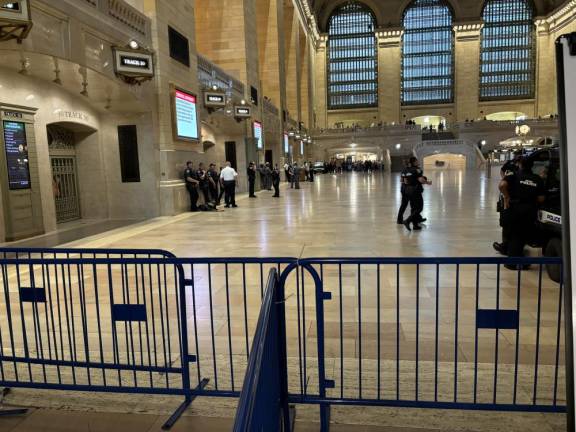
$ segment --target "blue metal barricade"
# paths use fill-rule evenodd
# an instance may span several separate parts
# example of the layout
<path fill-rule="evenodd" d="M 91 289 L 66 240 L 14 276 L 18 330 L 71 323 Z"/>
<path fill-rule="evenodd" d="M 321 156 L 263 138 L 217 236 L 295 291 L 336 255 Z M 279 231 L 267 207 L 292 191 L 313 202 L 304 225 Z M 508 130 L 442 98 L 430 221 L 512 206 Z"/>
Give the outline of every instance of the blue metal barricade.
<path fill-rule="evenodd" d="M 287 399 L 287 366 L 285 354 L 286 336 L 284 325 L 284 297 L 277 270 L 272 268 L 269 275 L 267 286 L 253 341 L 252 348 L 235 419 L 234 432 L 259 431 L 292 431 L 292 426 Z"/>
<path fill-rule="evenodd" d="M 266 288 L 266 274 L 275 269 L 284 300 L 285 356 L 290 378 L 289 402 L 320 405 L 324 431 L 328 425 L 330 404 L 557 412 L 564 411 L 563 324 L 563 286 L 547 278 L 545 265 L 561 265 L 560 259 L 442 258 L 320 259 L 270 258 L 176 258 L 164 251 L 75 249 L 0 249 L 0 385 L 11 387 L 179 395 L 186 399 L 166 425 L 170 426 L 196 396 L 238 397 L 249 365 L 251 345 Z M 516 266 L 532 265 L 532 271 L 504 269 L 505 264 Z"/>
<path fill-rule="evenodd" d="M 0 385 L 12 387 L 152 394 L 181 395 L 186 398 L 165 426 L 169 428 L 196 396 L 238 397 L 244 376 L 255 323 L 253 311 L 260 309 L 268 271 L 273 268 L 278 272 L 295 267 L 296 259 L 176 259 L 169 252 L 140 250 L 76 250 L 20 249 L 16 250 L 0 250 L 0 276 L 3 292 L 0 296 L 0 315 L 6 318 L 5 325 L 0 325 Z"/>
<path fill-rule="evenodd" d="M 321 405 L 323 431 L 327 429 L 331 404 L 516 411 L 561 412 L 565 410 L 563 360 L 563 286 L 546 277 L 545 265 L 562 265 L 561 259 L 543 258 L 411 258 L 345 259 L 307 259 L 298 261 L 307 276 L 301 281 L 302 303 L 306 301 L 305 279 L 313 288 L 316 321 L 301 350 L 308 353 L 308 363 L 317 359 L 318 384 L 316 388 L 301 392 L 292 392 L 290 400 L 296 403 L 312 403 Z M 329 360 L 335 364 L 334 371 L 328 375 L 324 364 Z M 532 265 L 531 271 L 521 269 Z M 507 270 L 505 264 L 516 269 Z"/>

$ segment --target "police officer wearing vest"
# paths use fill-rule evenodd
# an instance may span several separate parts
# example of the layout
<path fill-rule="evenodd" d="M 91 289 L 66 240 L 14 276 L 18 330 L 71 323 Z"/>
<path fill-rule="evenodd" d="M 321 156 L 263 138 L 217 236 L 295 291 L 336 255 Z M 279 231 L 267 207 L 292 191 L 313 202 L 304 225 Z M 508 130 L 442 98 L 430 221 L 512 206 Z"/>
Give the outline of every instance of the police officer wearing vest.
<path fill-rule="evenodd" d="M 532 172 L 533 163 L 528 158 L 520 158 L 519 163 L 519 169 L 517 173 L 504 177 L 499 186 L 503 199 L 502 219 L 504 227 L 509 236 L 507 253 L 511 257 L 524 257 L 524 248 L 528 242 L 537 220 L 538 208 L 545 200 L 545 187 L 543 179 Z M 516 266 L 506 265 L 506 268 L 517 270 Z"/>
<path fill-rule="evenodd" d="M 404 215 L 407 208 L 409 204 L 409 197 L 406 193 L 406 187 L 407 185 L 405 180 L 405 176 L 409 167 L 408 161 L 405 161 L 405 167 L 401 174 L 400 180 L 401 182 L 401 205 L 398 213 L 397 220 L 397 224 L 402 225 L 404 224 Z"/>
<path fill-rule="evenodd" d="M 256 164 L 252 161 L 251 161 L 247 169 L 247 173 L 249 186 L 249 197 L 252 198 L 258 198 L 255 194 L 256 169 Z"/>
<path fill-rule="evenodd" d="M 500 194 L 500 198 L 497 206 L 497 210 L 500 214 L 500 225 L 502 228 L 502 243 L 494 242 L 493 244 L 493 248 L 502 255 L 507 255 L 509 243 L 508 242 L 509 235 L 508 230 L 503 221 L 502 212 L 503 208 L 504 198 L 502 194 Z M 514 153 L 514 158 L 506 162 L 502 167 L 500 171 L 501 180 L 518 173 L 519 166 L 519 162 L 522 156 L 522 151 L 518 151 Z"/>
<path fill-rule="evenodd" d="M 211 201 L 209 187 L 210 181 L 207 172 L 204 168 L 204 164 L 200 162 L 198 169 L 196 173 L 197 178 L 199 182 L 199 188 L 203 195 L 204 201 L 204 205 L 202 208 L 207 211 L 208 206 Z"/>
<path fill-rule="evenodd" d="M 410 232 L 412 229 L 418 231 L 422 229 L 420 223 L 424 221 L 421 215 L 424 205 L 423 198 L 423 184 L 431 185 L 432 183 L 423 175 L 423 171 L 419 166 L 419 160 L 415 157 L 411 157 L 409 161 L 409 165 L 404 172 L 404 180 L 406 184 L 405 192 L 409 199 L 411 210 L 411 216 L 403 222 L 405 226 Z"/>
<path fill-rule="evenodd" d="M 184 172 L 184 179 L 186 183 L 186 187 L 188 192 L 190 196 L 191 206 L 191 212 L 198 212 L 197 202 L 199 197 L 198 190 L 199 182 L 197 178 L 196 173 L 193 168 L 193 164 L 191 160 L 186 163 L 186 168 Z"/>
<path fill-rule="evenodd" d="M 280 194 L 280 182 L 281 180 L 280 171 L 277 164 L 273 167 L 272 174 L 272 184 L 275 192 L 273 196 L 274 197 L 280 197 L 279 192 Z"/>
<path fill-rule="evenodd" d="M 220 205 L 219 196 L 219 179 L 220 175 L 216 169 L 216 165 L 214 163 L 210 163 L 207 175 L 208 175 L 209 183 L 210 194 L 212 199 L 216 204 L 216 205 Z"/>

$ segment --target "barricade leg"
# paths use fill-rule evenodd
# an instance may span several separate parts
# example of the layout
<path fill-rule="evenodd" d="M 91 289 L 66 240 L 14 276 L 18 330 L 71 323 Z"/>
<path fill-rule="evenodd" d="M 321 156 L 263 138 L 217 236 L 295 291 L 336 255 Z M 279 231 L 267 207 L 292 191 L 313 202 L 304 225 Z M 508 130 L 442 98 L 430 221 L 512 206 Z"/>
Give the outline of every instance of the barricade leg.
<path fill-rule="evenodd" d="M 330 405 L 328 404 L 322 404 L 321 403 L 320 408 L 321 431 L 322 432 L 329 432 L 330 428 Z"/>
<path fill-rule="evenodd" d="M 164 424 L 162 427 L 162 430 L 170 430 L 173 426 L 178 420 L 184 412 L 196 398 L 195 394 L 186 396 L 184 401 L 176 410 L 172 415 Z M 194 392 L 200 391 L 204 389 L 204 387 L 208 384 L 209 380 L 205 378 L 201 382 L 193 391 Z"/>

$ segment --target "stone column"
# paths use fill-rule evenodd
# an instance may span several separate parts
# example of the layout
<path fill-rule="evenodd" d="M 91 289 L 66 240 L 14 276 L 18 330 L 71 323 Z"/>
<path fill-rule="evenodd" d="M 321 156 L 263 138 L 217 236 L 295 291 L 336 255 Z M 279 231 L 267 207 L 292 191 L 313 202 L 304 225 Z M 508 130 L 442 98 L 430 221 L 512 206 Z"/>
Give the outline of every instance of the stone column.
<path fill-rule="evenodd" d="M 462 121 L 467 118 L 474 118 L 478 117 L 479 88 L 480 80 L 480 37 L 483 24 L 481 23 L 454 24 L 455 42 L 455 56 L 454 87 L 455 97 L 454 97 L 456 112 L 453 118 L 455 122 Z"/>
<path fill-rule="evenodd" d="M 399 28 L 394 29 L 378 30 L 376 32 L 378 48 L 378 103 L 379 121 L 390 123 L 399 123 L 401 114 L 401 80 L 402 48 L 402 37 L 403 31 Z"/>
<path fill-rule="evenodd" d="M 557 105 L 556 66 L 556 61 L 555 40 L 557 36 L 550 33 L 550 24 L 546 21 L 542 20 L 536 22 L 536 62 L 535 85 L 535 98 L 537 103 L 535 115 L 540 116 L 548 116 L 551 114 L 556 114 L 558 110 Z"/>
<path fill-rule="evenodd" d="M 314 55 L 314 64 L 313 77 L 314 93 L 313 104 L 315 123 L 312 127 L 324 129 L 328 127 L 327 122 L 327 44 L 328 36 L 325 34 L 320 36 L 320 40 L 318 41 Z"/>
<path fill-rule="evenodd" d="M 300 104 L 299 102 L 300 109 L 298 117 L 299 121 L 304 123 L 307 128 L 310 126 L 310 110 L 309 106 L 310 102 L 310 69 L 309 71 L 310 64 L 309 59 L 310 53 L 308 41 L 306 34 L 301 30 L 299 37 L 299 90 Z"/>
<path fill-rule="evenodd" d="M 298 65 L 299 61 L 299 34 L 300 30 L 297 13 L 292 4 L 285 6 L 284 13 L 285 55 L 286 96 L 286 107 L 290 114 L 291 118 L 297 121 L 300 109 L 299 102 L 299 69 Z"/>

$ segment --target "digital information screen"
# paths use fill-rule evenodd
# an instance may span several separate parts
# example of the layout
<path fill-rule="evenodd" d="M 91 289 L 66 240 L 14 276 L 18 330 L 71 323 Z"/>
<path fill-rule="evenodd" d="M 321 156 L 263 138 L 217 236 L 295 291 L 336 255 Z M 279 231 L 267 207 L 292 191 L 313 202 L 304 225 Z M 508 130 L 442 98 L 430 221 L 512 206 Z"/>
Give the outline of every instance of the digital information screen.
<path fill-rule="evenodd" d="M 7 161 L 9 190 L 30 189 L 30 177 L 29 168 L 28 149 L 25 128 L 25 123 L 10 121 L 3 121 L 3 125 L 6 159 Z"/>
<path fill-rule="evenodd" d="M 289 149 L 290 151 L 289 144 L 289 137 L 288 133 L 284 133 L 284 150 L 285 154 L 289 154 Z"/>
<path fill-rule="evenodd" d="M 257 149 L 263 149 L 264 146 L 262 129 L 262 125 L 259 121 L 254 121 L 253 125 L 254 133 L 254 138 L 257 139 Z"/>
<path fill-rule="evenodd" d="M 174 103 L 175 111 L 176 134 L 178 139 L 187 140 L 199 140 L 197 113 L 197 101 L 196 96 L 180 90 L 175 90 L 175 99 Z"/>
<path fill-rule="evenodd" d="M 304 143 L 305 142 L 301 141 L 300 146 L 300 154 L 303 155 L 304 155 Z"/>

